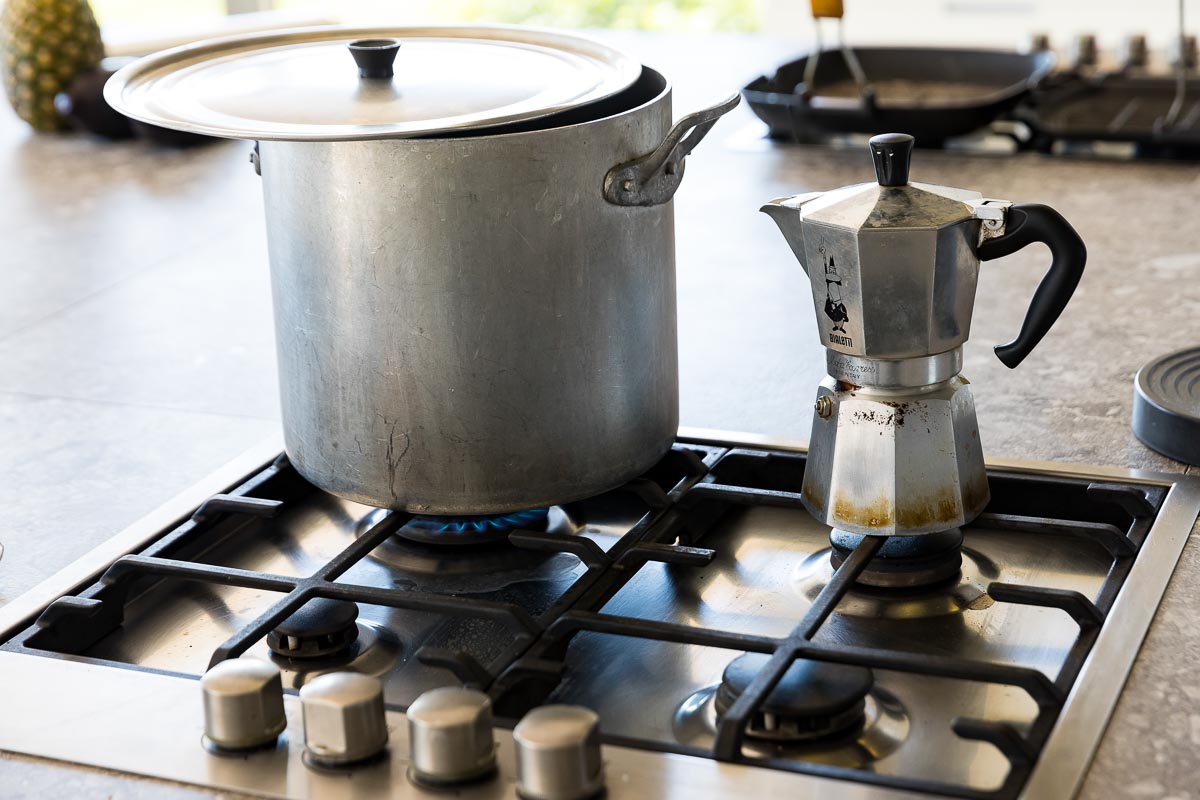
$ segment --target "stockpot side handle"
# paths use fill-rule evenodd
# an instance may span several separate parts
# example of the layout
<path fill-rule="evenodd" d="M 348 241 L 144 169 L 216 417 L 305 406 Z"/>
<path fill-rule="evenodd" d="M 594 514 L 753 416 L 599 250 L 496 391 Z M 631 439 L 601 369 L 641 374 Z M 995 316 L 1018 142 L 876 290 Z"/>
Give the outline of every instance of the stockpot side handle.
<path fill-rule="evenodd" d="M 721 103 L 686 116 L 674 125 L 657 148 L 649 154 L 610 169 L 605 176 L 603 186 L 604 199 L 613 204 L 623 206 L 654 206 L 670 201 L 682 181 L 685 158 L 705 136 L 719 118 L 737 106 L 741 95 L 735 94 Z"/>
<path fill-rule="evenodd" d="M 1070 224 L 1056 210 L 1040 204 L 1014 204 L 1006 212 L 1005 234 L 984 241 L 978 248 L 979 259 L 986 261 L 1007 256 L 1034 242 L 1046 243 L 1052 253 L 1052 262 L 1034 294 L 1019 333 L 1013 341 L 993 348 L 997 356 L 1009 369 L 1018 366 L 1038 344 L 1054 324 L 1069 301 L 1083 274 L 1087 256 L 1084 242 Z"/>

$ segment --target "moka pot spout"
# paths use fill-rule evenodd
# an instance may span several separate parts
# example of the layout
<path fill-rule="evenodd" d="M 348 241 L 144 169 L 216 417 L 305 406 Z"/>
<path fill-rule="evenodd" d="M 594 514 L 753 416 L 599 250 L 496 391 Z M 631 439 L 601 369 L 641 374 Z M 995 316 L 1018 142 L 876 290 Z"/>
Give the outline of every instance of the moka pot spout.
<path fill-rule="evenodd" d="M 806 274 L 809 268 L 805 263 L 804 238 L 801 205 L 820 196 L 824 192 L 814 192 L 774 199 L 761 206 L 760 210 L 770 216 L 776 223 Z"/>

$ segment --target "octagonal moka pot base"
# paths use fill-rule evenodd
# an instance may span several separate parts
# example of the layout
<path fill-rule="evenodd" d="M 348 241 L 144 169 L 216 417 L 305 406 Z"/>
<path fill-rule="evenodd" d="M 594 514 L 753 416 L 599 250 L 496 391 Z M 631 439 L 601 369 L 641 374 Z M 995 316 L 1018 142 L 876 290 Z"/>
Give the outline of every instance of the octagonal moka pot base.
<path fill-rule="evenodd" d="M 851 385 L 828 376 L 819 387 L 802 494 L 804 504 L 817 520 L 840 530 L 867 535 L 920 535 L 966 525 L 982 512 L 990 498 L 974 404 L 968 381 L 957 375 L 947 380 L 919 388 L 889 389 Z"/>

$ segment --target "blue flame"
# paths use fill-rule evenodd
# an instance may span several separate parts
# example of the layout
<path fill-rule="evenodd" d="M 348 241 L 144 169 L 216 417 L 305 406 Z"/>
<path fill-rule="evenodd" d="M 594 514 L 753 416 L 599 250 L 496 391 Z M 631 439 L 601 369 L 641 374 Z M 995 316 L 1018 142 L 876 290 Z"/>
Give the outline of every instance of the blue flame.
<path fill-rule="evenodd" d="M 422 516 L 413 517 L 406 527 L 410 526 L 437 533 L 477 533 L 492 532 L 499 533 L 513 530 L 543 527 L 548 517 L 549 510 L 544 508 L 527 510 L 492 516 L 448 517 Z"/>

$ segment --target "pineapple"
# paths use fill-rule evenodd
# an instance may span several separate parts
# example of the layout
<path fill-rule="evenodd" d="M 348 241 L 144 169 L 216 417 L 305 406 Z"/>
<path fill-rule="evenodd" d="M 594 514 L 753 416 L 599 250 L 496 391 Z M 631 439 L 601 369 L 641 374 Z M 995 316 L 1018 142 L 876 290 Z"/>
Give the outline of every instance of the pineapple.
<path fill-rule="evenodd" d="M 51 131 L 65 128 L 65 122 L 55 109 L 55 95 L 66 90 L 77 75 L 97 67 L 104 54 L 99 29 L 87 0 L 6 0 L 0 12 L 0 72 L 8 99 L 18 115 L 38 131 Z"/>

